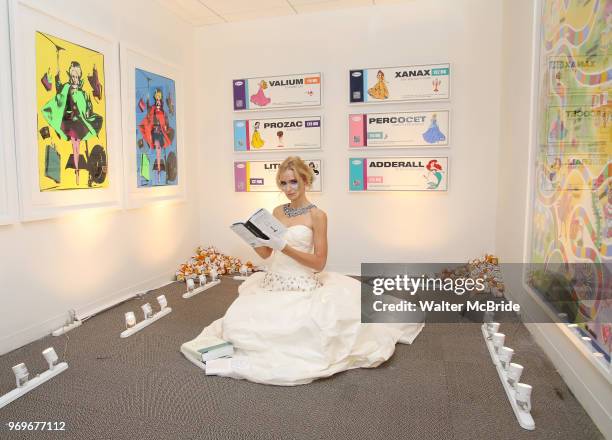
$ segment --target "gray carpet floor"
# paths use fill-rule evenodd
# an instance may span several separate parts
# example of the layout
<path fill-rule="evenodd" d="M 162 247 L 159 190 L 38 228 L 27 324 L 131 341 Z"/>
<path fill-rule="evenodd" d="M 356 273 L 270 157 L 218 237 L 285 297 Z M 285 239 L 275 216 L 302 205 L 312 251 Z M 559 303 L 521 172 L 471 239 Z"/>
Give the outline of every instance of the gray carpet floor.
<path fill-rule="evenodd" d="M 478 325 L 469 323 L 428 324 L 412 345 L 398 344 L 393 357 L 378 368 L 350 370 L 309 384 L 295 387 L 277 387 L 208 375 L 186 360 L 179 351 L 180 344 L 196 336 L 209 323 L 221 316 L 236 297 L 238 282 L 226 276 L 221 284 L 189 300 L 181 299 L 184 283 L 175 283 L 150 292 L 141 299 L 133 299 L 89 319 L 80 327 L 61 337 L 48 336 L 0 357 L 0 395 L 14 389 L 13 365 L 24 361 L 33 375 L 48 368 L 40 352 L 51 345 L 69 365 L 68 370 L 0 410 L 0 439 L 7 439 L 238 439 L 513 439 L 600 439 L 604 438 L 522 324 L 504 324 L 507 344 L 515 349 L 515 361 L 525 365 L 522 381 L 533 385 L 533 414 L 537 430 L 530 432 L 519 427 L 488 354 Z M 131 310 L 140 313 L 140 305 L 149 302 L 156 306 L 155 296 L 164 293 L 174 312 L 144 330 L 124 340 L 118 336 L 124 328 L 124 312 Z M 38 421 L 65 422 L 65 431 L 9 431 L 6 424 L 11 421 Z"/>

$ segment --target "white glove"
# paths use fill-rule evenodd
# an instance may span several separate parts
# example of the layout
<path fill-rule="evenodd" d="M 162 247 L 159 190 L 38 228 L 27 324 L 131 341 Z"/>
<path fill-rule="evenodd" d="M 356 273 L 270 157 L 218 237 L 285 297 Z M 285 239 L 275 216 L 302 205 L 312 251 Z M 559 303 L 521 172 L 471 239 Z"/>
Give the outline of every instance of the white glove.
<path fill-rule="evenodd" d="M 260 238 L 255 238 L 253 247 L 259 247 L 264 246 L 269 247 L 277 251 L 282 251 L 288 243 L 283 238 L 277 237 L 271 237 L 268 241 Z"/>

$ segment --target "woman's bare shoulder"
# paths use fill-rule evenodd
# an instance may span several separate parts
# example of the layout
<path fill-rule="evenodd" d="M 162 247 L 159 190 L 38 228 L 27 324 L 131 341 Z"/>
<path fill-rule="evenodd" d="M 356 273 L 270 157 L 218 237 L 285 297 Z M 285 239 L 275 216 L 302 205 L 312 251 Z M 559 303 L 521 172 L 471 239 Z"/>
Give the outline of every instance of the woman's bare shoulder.
<path fill-rule="evenodd" d="M 317 207 L 312 208 L 311 211 L 310 210 L 313 222 L 326 222 L 327 220 L 327 214 L 321 209 Z"/>
<path fill-rule="evenodd" d="M 281 213 L 283 212 L 283 208 L 284 204 L 282 204 L 277 206 L 273 209 L 273 213 L 276 217 L 276 215 Z"/>

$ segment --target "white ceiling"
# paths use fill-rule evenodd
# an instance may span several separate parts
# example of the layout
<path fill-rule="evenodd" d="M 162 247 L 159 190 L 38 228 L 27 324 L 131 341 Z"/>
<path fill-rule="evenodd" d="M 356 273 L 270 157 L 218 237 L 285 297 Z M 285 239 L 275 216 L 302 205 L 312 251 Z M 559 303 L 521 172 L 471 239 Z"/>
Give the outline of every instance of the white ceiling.
<path fill-rule="evenodd" d="M 170 10 L 184 20 L 195 26 L 202 26 L 230 22 L 250 20 L 272 17 L 300 14 L 328 10 L 388 4 L 406 3 L 414 0 L 157 0 L 158 3 Z"/>

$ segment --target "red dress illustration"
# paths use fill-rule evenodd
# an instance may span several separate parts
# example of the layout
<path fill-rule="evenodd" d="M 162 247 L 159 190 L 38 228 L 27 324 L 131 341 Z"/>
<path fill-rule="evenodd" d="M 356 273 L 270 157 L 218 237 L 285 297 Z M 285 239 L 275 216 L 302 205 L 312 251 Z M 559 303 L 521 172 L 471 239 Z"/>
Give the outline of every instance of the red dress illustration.
<path fill-rule="evenodd" d="M 161 170 L 165 170 L 165 165 L 161 159 L 161 148 L 166 148 L 170 146 L 172 142 L 170 135 L 170 128 L 167 123 L 166 116 L 163 107 L 163 98 L 161 90 L 157 90 L 154 95 L 155 103 L 149 110 L 147 114 L 139 124 L 139 129 L 144 139 L 151 149 L 156 149 L 156 160 L 153 169 L 157 171 L 157 179 L 159 183 Z"/>

